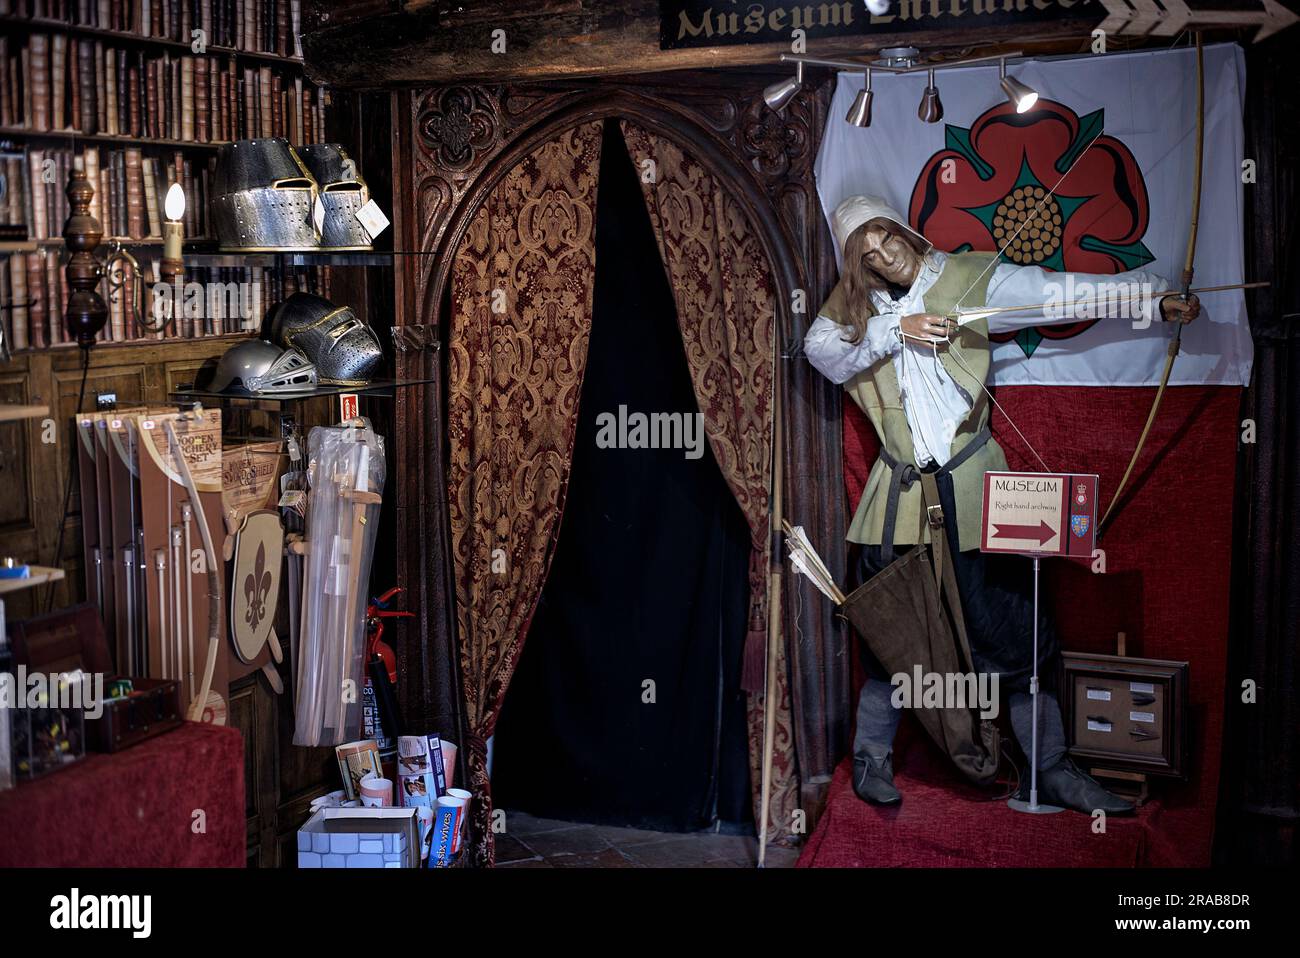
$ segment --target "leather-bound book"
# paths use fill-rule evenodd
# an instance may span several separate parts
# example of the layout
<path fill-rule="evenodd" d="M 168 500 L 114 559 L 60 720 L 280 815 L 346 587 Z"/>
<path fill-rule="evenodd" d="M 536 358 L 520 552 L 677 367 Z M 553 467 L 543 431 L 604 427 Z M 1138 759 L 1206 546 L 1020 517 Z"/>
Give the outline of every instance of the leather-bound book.
<path fill-rule="evenodd" d="M 60 255 L 56 249 L 46 248 L 42 253 L 43 262 L 42 267 L 45 283 L 47 309 L 46 318 L 48 341 L 50 345 L 61 343 L 65 338 L 64 334 L 63 315 L 64 310 L 60 279 Z"/>
<path fill-rule="evenodd" d="M 208 142 L 212 139 L 208 125 L 209 119 L 208 60 L 206 56 L 194 58 L 193 79 L 194 125 L 193 131 L 195 139 L 201 142 Z"/>
<path fill-rule="evenodd" d="M 110 0 L 97 0 L 97 13 L 96 26 L 105 29 L 111 29 L 111 5 Z"/>
<path fill-rule="evenodd" d="M 50 120 L 53 129 L 62 130 L 66 128 L 66 90 L 67 36 L 55 33 L 51 38 L 50 65 Z"/>
<path fill-rule="evenodd" d="M 192 10 L 190 0 L 172 0 L 180 9 L 180 37 L 187 42 L 192 35 L 193 22 L 192 21 Z"/>
<path fill-rule="evenodd" d="M 180 94 L 181 116 L 181 139 L 185 141 L 193 141 L 195 137 L 194 78 L 194 57 L 185 56 L 180 59 L 181 85 Z"/>
<path fill-rule="evenodd" d="M 118 134 L 125 136 L 130 136 L 130 94 L 128 56 L 126 49 L 118 49 L 116 53 L 116 70 L 118 117 Z"/>
<path fill-rule="evenodd" d="M 77 68 L 80 88 L 79 127 L 81 132 L 88 135 L 97 133 L 100 128 L 97 121 L 99 113 L 98 100 L 98 84 L 95 78 L 95 45 L 82 39 L 77 46 Z"/>
<path fill-rule="evenodd" d="M 163 11 L 163 5 L 162 0 L 149 0 L 150 12 L 150 18 L 152 29 L 152 36 L 160 38 L 166 36 L 167 23 Z"/>
<path fill-rule="evenodd" d="M 100 168 L 99 151 L 97 147 L 87 146 L 82 151 L 82 167 L 89 183 L 94 189 L 90 204 L 90 213 L 103 224 L 102 213 L 102 196 L 100 190 Z"/>
<path fill-rule="evenodd" d="M 10 157 L 4 161 L 6 180 L 8 187 L 6 194 L 7 215 L 6 222 L 10 224 L 29 224 L 26 214 L 26 205 L 24 183 L 24 160 L 20 157 Z M 30 238 L 30 229 L 27 234 Z"/>
<path fill-rule="evenodd" d="M 95 41 L 93 51 L 93 65 L 90 82 L 100 94 L 95 98 L 96 118 L 95 131 L 101 133 L 111 132 L 108 126 L 106 109 L 109 91 L 105 89 L 104 48 L 102 42 Z"/>
<path fill-rule="evenodd" d="M 141 80 L 142 62 L 137 58 L 137 62 L 130 64 L 128 71 L 129 106 L 129 124 L 128 131 L 130 135 L 137 138 L 143 136 L 142 125 L 142 97 L 140 88 Z"/>
<path fill-rule="evenodd" d="M 155 67 L 154 61 L 149 60 L 144 63 L 143 72 L 143 126 L 144 136 L 152 138 L 156 136 L 154 123 L 156 90 Z"/>
<path fill-rule="evenodd" d="M 26 259 L 23 254 L 13 254 L 7 257 L 8 261 L 10 282 L 10 294 L 13 305 L 9 312 L 12 318 L 11 331 L 13 350 L 21 350 L 29 347 L 29 315 L 27 287 L 27 268 Z"/>
<path fill-rule="evenodd" d="M 254 138 L 258 136 L 258 127 L 256 123 L 255 72 L 252 68 L 244 68 L 243 73 L 243 97 L 244 117 L 242 138 Z"/>
<path fill-rule="evenodd" d="M 23 258 L 26 262 L 26 288 L 31 304 L 29 308 L 29 345 L 33 348 L 39 348 L 46 345 L 46 317 L 47 309 L 44 276 L 44 257 L 42 251 L 28 252 Z"/>
<path fill-rule="evenodd" d="M 156 160 L 151 157 L 144 157 L 142 167 L 143 186 L 148 232 L 148 236 L 152 238 L 161 237 L 161 224 L 159 198 L 155 168 Z"/>
<path fill-rule="evenodd" d="M 292 45 L 290 33 L 290 17 L 288 0 L 276 0 L 275 6 L 276 10 L 276 52 L 283 57 L 288 57 L 292 55 Z"/>
<path fill-rule="evenodd" d="M 43 239 L 49 237 L 46 207 L 44 173 L 46 155 L 43 150 L 30 150 L 28 154 L 29 169 L 28 173 L 29 195 L 31 200 L 32 216 L 28 219 L 32 238 Z"/>
<path fill-rule="evenodd" d="M 103 76 L 106 119 L 105 132 L 116 136 L 121 134 L 118 98 L 120 88 L 116 80 L 116 51 L 110 48 L 104 51 Z"/>
<path fill-rule="evenodd" d="M 224 139 L 231 140 L 238 139 L 242 135 L 240 121 L 240 108 L 239 74 L 236 58 L 232 56 L 228 59 L 226 74 L 226 89 L 227 95 L 226 114 L 228 125 L 228 134 Z"/>
<path fill-rule="evenodd" d="M 142 239 L 146 236 L 145 227 L 144 189 L 141 151 L 137 148 L 128 148 L 125 153 L 126 202 L 127 206 L 127 234 L 134 239 Z"/>
<path fill-rule="evenodd" d="M 67 50 L 66 61 L 70 92 L 66 117 L 69 128 L 80 129 L 81 119 L 81 74 L 79 66 L 79 51 L 80 45 L 76 39 L 71 39 Z"/>
<path fill-rule="evenodd" d="M 290 0 L 289 4 L 290 12 L 290 22 L 292 45 L 292 56 L 298 59 L 303 58 L 303 51 L 301 45 L 301 5 L 300 0 Z"/>
<path fill-rule="evenodd" d="M 0 35 L 0 72 L 0 95 L 0 126 L 11 127 L 15 125 L 12 108 L 12 96 L 10 88 L 8 67 L 9 61 L 9 40 L 7 36 Z M 7 270 L 5 274 L 7 282 Z"/>
<path fill-rule="evenodd" d="M 283 109 L 281 85 L 280 77 L 276 74 L 271 74 L 271 118 L 272 136 L 282 136 L 284 132 L 283 119 Z"/>
<path fill-rule="evenodd" d="M 28 69 L 27 76 L 31 92 L 31 110 L 29 117 L 33 129 L 43 131 L 50 129 L 50 70 L 49 37 L 43 34 L 32 34 L 29 39 Z"/>

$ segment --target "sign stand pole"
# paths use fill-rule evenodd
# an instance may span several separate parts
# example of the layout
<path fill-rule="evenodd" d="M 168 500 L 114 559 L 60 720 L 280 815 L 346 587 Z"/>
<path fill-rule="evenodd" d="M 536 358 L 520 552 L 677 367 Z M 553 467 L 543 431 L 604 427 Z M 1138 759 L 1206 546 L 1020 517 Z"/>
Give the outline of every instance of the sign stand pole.
<path fill-rule="evenodd" d="M 1039 600 L 1040 557 L 1036 555 L 1032 557 L 1033 567 L 1033 666 L 1030 686 L 1032 715 L 1031 727 L 1030 783 L 1029 803 L 1014 797 L 1008 800 L 1007 805 L 1014 810 L 1032 814 L 1051 814 L 1064 811 L 1062 807 L 1050 805 L 1039 805 L 1037 791 L 1039 748 L 1038 725 L 1038 699 L 1039 693 L 1038 650 Z"/>

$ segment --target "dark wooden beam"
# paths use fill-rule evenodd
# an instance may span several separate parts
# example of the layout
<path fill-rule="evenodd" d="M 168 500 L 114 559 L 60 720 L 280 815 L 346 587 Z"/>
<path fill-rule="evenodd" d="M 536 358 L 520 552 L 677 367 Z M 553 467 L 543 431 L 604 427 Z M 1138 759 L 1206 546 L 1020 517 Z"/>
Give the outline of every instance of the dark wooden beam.
<path fill-rule="evenodd" d="M 658 0 L 625 0 L 619 4 L 592 0 L 437 0 L 348 0 L 315 5 L 303 41 L 307 72 L 314 80 L 338 87 L 374 88 L 454 83 L 515 81 L 774 64 L 781 53 L 790 51 L 789 41 L 669 50 L 661 50 Z M 1009 32 L 1006 26 L 975 26 L 821 38 L 809 41 L 808 52 L 831 56 L 867 55 L 884 47 L 910 44 L 935 49 L 965 50 L 1014 43 L 1017 48 L 1036 42 L 1086 37 L 1094 22 L 1086 18 L 1026 23 Z M 492 51 L 493 31 L 505 30 L 506 52 Z"/>

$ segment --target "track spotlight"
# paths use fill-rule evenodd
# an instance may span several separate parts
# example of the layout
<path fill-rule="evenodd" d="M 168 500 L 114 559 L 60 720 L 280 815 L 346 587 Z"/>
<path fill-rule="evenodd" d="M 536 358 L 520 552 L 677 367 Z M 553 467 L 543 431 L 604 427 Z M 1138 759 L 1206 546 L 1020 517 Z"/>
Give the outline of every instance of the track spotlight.
<path fill-rule="evenodd" d="M 802 86 L 803 78 L 803 62 L 797 62 L 795 76 L 772 84 L 764 89 L 763 96 L 766 103 L 772 110 L 780 110 L 798 93 Z"/>
<path fill-rule="evenodd" d="M 864 128 L 870 125 L 872 100 L 873 95 L 871 89 L 871 72 L 869 68 L 865 74 L 865 84 L 864 89 L 858 92 L 846 117 L 846 122 L 858 128 Z"/>
<path fill-rule="evenodd" d="M 931 68 L 928 72 L 928 84 L 924 92 L 923 97 L 918 109 L 918 117 L 926 123 L 935 123 L 942 119 L 943 111 L 937 87 L 935 83 L 935 71 Z"/>
<path fill-rule="evenodd" d="M 1005 58 L 1000 63 L 1000 84 L 1009 101 L 1015 108 L 1017 113 L 1024 113 L 1032 109 L 1036 104 L 1039 94 L 1030 87 L 1014 78 L 1007 75 Z"/>

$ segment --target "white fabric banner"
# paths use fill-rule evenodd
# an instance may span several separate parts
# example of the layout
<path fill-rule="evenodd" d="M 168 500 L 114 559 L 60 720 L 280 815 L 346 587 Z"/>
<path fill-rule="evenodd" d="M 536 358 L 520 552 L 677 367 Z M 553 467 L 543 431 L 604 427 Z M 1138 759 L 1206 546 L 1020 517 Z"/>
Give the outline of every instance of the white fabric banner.
<path fill-rule="evenodd" d="M 843 120 L 865 79 L 858 73 L 840 73 L 816 166 L 817 189 L 827 218 L 843 198 L 860 193 L 881 195 L 940 249 L 1001 250 L 1009 235 L 1001 214 L 1019 198 L 1033 207 L 1047 189 L 1056 191 L 1041 209 L 1050 216 L 1035 242 L 1024 230 L 1003 254 L 1002 261 L 1084 273 L 1113 273 L 1142 268 L 1178 287 L 1186 252 L 1194 184 L 1197 100 L 1195 49 L 1177 49 L 1012 63 L 1008 73 L 1040 92 L 1038 108 L 1017 116 L 1000 89 L 998 65 L 957 68 L 936 74 L 944 111 L 943 121 L 926 125 L 916 115 L 928 77 L 872 73 L 873 115 L 869 128 L 855 128 Z M 994 345 L 992 373 L 997 383 L 1126 386 L 1158 384 L 1171 329 L 1165 324 L 1105 318 L 1084 325 L 1029 327 Z M 1194 287 L 1243 282 L 1243 160 L 1244 54 L 1236 44 L 1204 48 L 1205 101 L 1204 168 Z M 1252 348 L 1242 291 L 1235 290 L 1203 295 L 1203 315 L 1185 329 L 1170 381 L 1177 384 L 1244 384 L 1249 382 Z"/>

